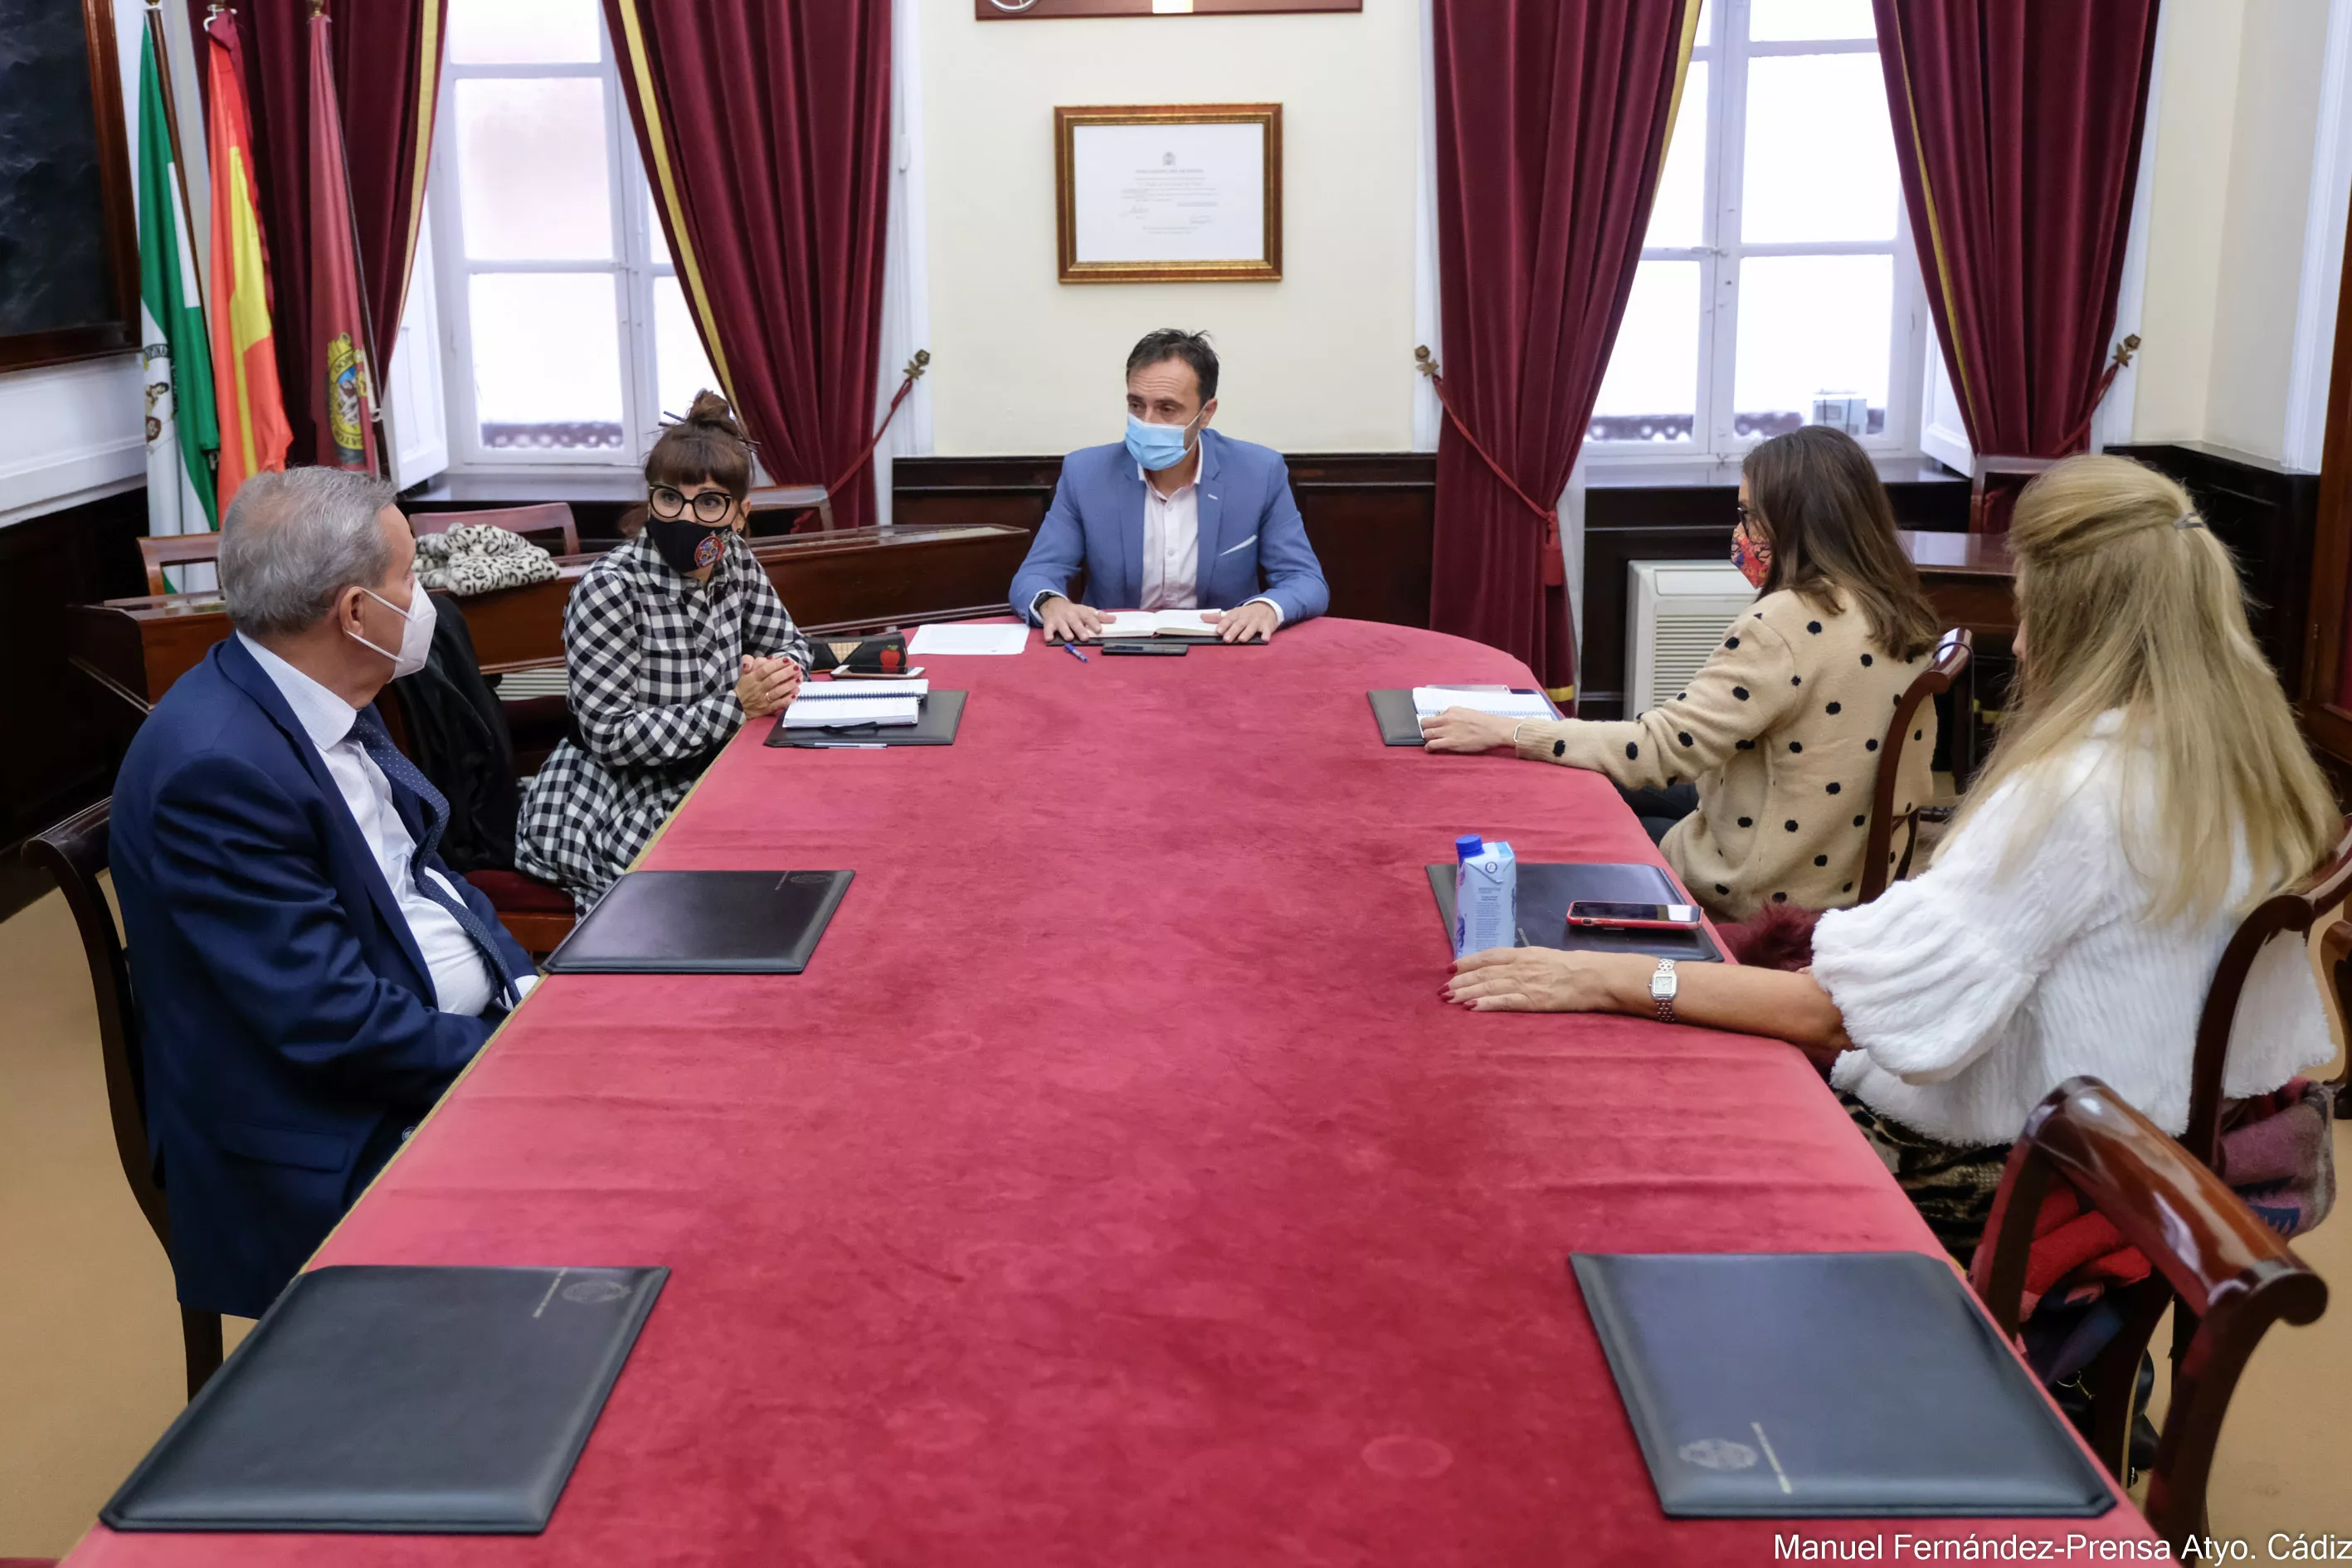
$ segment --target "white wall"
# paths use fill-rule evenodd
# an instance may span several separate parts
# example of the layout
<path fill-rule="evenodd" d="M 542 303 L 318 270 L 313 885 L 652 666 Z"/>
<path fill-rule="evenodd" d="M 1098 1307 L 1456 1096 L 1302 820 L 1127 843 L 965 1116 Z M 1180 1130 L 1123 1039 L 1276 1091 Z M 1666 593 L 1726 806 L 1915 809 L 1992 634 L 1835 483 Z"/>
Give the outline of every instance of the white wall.
<path fill-rule="evenodd" d="M 0 374 L 0 526 L 134 488 L 145 481 L 143 376 L 136 353 L 56 366 Z"/>
<path fill-rule="evenodd" d="M 2155 141 L 2142 357 L 2132 434 L 2138 440 L 2202 439 L 2274 459 L 2286 456 L 2293 365 L 2298 339 L 2330 331 L 2333 314 L 2300 310 L 2306 267 L 2326 273 L 2330 304 L 2341 255 L 2307 255 L 2306 244 L 2330 7 L 2317 0 L 2202 0 L 2166 9 L 2167 37 Z"/>
<path fill-rule="evenodd" d="M 936 448 L 941 454 L 1054 454 L 1119 437 L 1125 353 L 1146 331 L 1170 325 L 1209 330 L 1222 357 L 1219 428 L 1291 451 L 1403 450 L 1412 446 L 1416 119 L 1420 78 L 1418 8 L 1403 0 L 1370 0 L 1361 14 L 979 22 L 970 0 L 921 0 L 932 348 L 930 380 Z M 1278 101 L 1284 106 L 1284 280 L 1274 284 L 1064 285 L 1056 280 L 1053 110 L 1056 105 Z"/>

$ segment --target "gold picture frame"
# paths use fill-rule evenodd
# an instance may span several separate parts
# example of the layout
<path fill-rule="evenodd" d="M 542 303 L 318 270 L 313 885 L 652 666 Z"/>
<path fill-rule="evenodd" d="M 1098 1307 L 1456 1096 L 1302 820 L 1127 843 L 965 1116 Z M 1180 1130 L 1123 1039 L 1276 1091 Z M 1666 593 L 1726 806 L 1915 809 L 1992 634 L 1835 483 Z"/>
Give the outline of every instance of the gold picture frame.
<path fill-rule="evenodd" d="M 1282 106 L 1277 103 L 1056 107 L 1055 112 L 1058 278 L 1064 283 L 1280 281 L 1282 275 Z M 1171 128 L 1160 155 L 1170 177 L 1163 184 L 1151 181 L 1158 170 L 1135 170 L 1129 177 L 1148 187 L 1107 188 L 1101 177 L 1082 178 L 1081 164 L 1093 168 L 1122 152 L 1102 138 L 1102 148 L 1080 149 L 1079 137 L 1090 128 Z M 1233 190 L 1219 183 L 1240 169 L 1230 135 L 1198 139 L 1191 157 L 1180 127 L 1261 127 L 1258 200 L 1236 210 Z M 1255 256 L 1200 255 L 1201 237 L 1222 231 L 1246 232 L 1248 209 L 1260 216 Z M 1156 225 L 1167 242 L 1160 247 L 1151 219 L 1191 206 L 1196 233 L 1172 233 L 1164 221 Z M 1082 249 L 1162 249 L 1162 254 L 1081 258 Z"/>

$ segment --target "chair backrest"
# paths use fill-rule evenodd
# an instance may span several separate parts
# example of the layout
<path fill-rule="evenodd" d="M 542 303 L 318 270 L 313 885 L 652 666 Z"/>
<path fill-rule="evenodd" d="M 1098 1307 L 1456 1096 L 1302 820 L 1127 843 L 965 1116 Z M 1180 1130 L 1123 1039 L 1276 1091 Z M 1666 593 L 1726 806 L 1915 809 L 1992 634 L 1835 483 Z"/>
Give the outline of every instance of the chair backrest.
<path fill-rule="evenodd" d="M 150 595 L 162 595 L 170 591 L 163 576 L 167 567 L 216 561 L 220 538 L 217 532 L 203 531 L 191 534 L 141 537 L 138 542 Z"/>
<path fill-rule="evenodd" d="M 134 1197 L 158 1238 L 168 1247 L 168 1221 L 163 1192 L 155 1181 L 144 1116 L 144 1086 L 137 1023 L 125 951 L 100 879 L 110 865 L 110 800 L 103 800 L 27 840 L 23 852 L 27 863 L 48 869 L 61 887 L 80 934 L 95 994 L 105 1079 L 117 1152 Z"/>
<path fill-rule="evenodd" d="M 1946 692 L 1966 668 L 1972 655 L 1973 633 L 1966 628 L 1946 631 L 1929 665 L 1914 680 L 1903 694 L 1881 745 L 1856 903 L 1869 903 L 1883 892 L 1890 881 L 1891 847 L 1898 819 L 1910 825 L 1911 836 L 1904 852 L 1902 869 L 1907 870 L 1917 833 L 1917 811 L 1924 803 L 1913 803 L 1910 812 L 1897 812 L 1895 803 L 1902 760 L 1919 709 L 1935 696 Z"/>
<path fill-rule="evenodd" d="M 2176 1371 L 2147 1495 L 2147 1513 L 2157 1531 L 2179 1549 L 2187 1536 L 2206 1531 L 2205 1490 L 2223 1416 L 2247 1358 L 2273 1321 L 2309 1324 L 2326 1310 L 2326 1285 L 2222 1181 L 2100 1080 L 2079 1076 L 2065 1082 L 2034 1109 L 2011 1153 L 1985 1238 L 1974 1258 L 1970 1281 L 2004 1334 L 2017 1333 L 2032 1234 L 2052 1178 L 2063 1180 L 2147 1259 L 2198 1324 Z M 2151 1293 L 2127 1330 L 2095 1364 L 2093 1402 L 2108 1412 L 2127 1413 L 2140 1358 L 2165 1298 Z M 2121 1414 L 2102 1426 L 2101 1458 L 2119 1474 L 2128 1416 Z"/>
<path fill-rule="evenodd" d="M 2220 1131 L 2224 1071 L 2232 1027 L 2244 988 L 2259 952 L 2274 938 L 2290 931 L 2306 938 L 2316 925 L 2342 906 L 2352 890 L 2352 822 L 2328 864 L 2296 887 L 2265 900 L 2244 917 L 2224 950 L 2213 976 L 2200 1019 L 2190 1087 L 2189 1119 L 2182 1142 L 2189 1152 L 2210 1169 L 2224 1175 Z"/>
<path fill-rule="evenodd" d="M 1998 478 L 2029 479 L 2051 468 L 2059 458 L 1979 454 L 1971 461 L 1970 533 L 1987 532 L 1998 496 L 2005 492 L 1989 485 L 1988 480 Z"/>
<path fill-rule="evenodd" d="M 551 502 L 517 507 L 480 510 L 437 512 L 419 511 L 410 514 L 411 529 L 419 536 L 442 532 L 457 526 L 470 524 L 499 527 L 534 540 L 557 555 L 572 556 L 582 552 L 572 510 L 566 503 Z"/>

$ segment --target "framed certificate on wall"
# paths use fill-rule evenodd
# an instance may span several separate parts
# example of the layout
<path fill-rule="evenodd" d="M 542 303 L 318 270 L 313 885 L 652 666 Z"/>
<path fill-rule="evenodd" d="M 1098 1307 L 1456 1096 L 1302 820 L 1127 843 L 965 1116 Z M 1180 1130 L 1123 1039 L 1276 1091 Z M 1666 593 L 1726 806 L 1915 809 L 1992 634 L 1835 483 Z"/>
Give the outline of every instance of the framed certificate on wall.
<path fill-rule="evenodd" d="M 1059 277 L 1062 282 L 1273 281 L 1282 278 L 1281 107 L 1278 103 L 1059 108 L 1055 109 Z"/>

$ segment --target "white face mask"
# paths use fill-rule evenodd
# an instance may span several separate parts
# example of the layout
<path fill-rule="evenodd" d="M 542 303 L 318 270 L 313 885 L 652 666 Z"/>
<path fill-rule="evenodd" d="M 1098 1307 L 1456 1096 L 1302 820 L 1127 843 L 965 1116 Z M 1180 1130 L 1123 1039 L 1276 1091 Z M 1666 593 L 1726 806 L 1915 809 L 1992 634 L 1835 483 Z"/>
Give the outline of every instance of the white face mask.
<path fill-rule="evenodd" d="M 404 623 L 399 651 L 395 654 L 352 632 L 353 639 L 394 661 L 393 679 L 413 675 L 424 668 L 427 662 L 438 613 L 430 595 L 412 578 L 411 608 L 404 612 L 370 589 L 362 591 L 404 617 Z"/>

